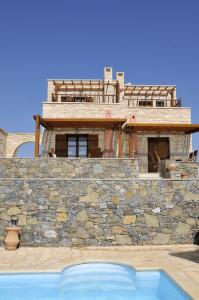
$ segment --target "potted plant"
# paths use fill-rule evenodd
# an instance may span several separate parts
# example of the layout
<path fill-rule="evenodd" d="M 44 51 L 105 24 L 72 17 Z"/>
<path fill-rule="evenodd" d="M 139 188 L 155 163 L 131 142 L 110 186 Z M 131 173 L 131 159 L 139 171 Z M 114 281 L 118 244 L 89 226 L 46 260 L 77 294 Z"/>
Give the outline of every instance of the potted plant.
<path fill-rule="evenodd" d="M 176 164 L 174 163 L 169 163 L 167 167 L 169 171 L 176 171 Z"/>
<path fill-rule="evenodd" d="M 188 173 L 186 172 L 182 172 L 181 175 L 181 179 L 187 179 L 188 177 Z"/>

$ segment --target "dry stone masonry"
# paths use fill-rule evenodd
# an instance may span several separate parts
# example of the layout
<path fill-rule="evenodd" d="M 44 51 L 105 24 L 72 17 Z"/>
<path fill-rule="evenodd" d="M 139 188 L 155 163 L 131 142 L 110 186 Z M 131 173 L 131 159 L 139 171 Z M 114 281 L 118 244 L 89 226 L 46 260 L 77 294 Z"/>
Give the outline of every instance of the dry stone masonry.
<path fill-rule="evenodd" d="M 134 178 L 138 176 L 138 160 L 136 159 L 93 159 L 91 158 L 87 159 L 81 158 L 73 159 L 57 158 L 59 159 L 45 158 L 36 159 L 24 158 L 12 158 L 8 159 L 0 159 L 0 178 L 65 178 L 63 179 L 70 178 Z"/>
<path fill-rule="evenodd" d="M 135 161 L 127 160 L 119 160 L 87 159 L 87 167 L 82 160 L 45 159 L 40 161 L 36 160 L 7 160 L 1 161 L 1 177 L 4 173 L 4 178 L 0 180 L 0 241 L 2 246 L 4 245 L 5 229 L 9 222 L 12 215 L 17 215 L 21 229 L 21 246 L 90 246 L 133 245 L 150 245 L 192 243 L 199 226 L 199 212 L 198 208 L 199 196 L 199 180 L 196 178 L 184 180 L 162 179 L 140 179 L 129 172 L 129 180 L 127 174 L 130 170 L 130 165 L 134 171 Z M 114 168 L 126 177 L 111 178 L 110 173 L 114 174 Z M 50 170 L 55 169 L 57 164 L 56 178 L 50 177 Z M 70 174 L 75 174 L 74 178 L 66 177 L 66 168 Z M 103 171 L 104 178 L 99 178 Z M 10 170 L 6 176 L 6 168 Z M 63 176 L 58 176 L 58 170 Z M 107 171 L 112 168 L 111 173 Z M 28 172 L 32 167 L 32 172 Z"/>
<path fill-rule="evenodd" d="M 6 157 L 7 139 L 7 134 L 4 130 L 0 128 L 0 157 Z"/>

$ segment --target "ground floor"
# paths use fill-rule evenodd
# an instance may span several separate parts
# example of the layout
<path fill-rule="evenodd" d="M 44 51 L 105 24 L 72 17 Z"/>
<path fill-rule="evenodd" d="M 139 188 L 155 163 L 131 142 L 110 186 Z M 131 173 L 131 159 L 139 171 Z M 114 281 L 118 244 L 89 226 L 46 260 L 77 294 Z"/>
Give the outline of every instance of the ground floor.
<path fill-rule="evenodd" d="M 34 248 L 20 248 L 16 251 L 9 252 L 0 247 L 0 272 L 47 272 L 51 271 L 53 272 L 60 271 L 64 268 L 71 265 L 89 262 L 109 262 L 126 264 L 138 270 L 149 269 L 159 269 L 163 270 L 195 300 L 199 300 L 199 292 L 198 288 L 199 284 L 199 269 L 198 265 L 199 261 L 199 255 L 198 246 L 190 245 L 171 245 L 167 246 L 132 246 L 110 247 L 66 248 L 62 247 L 56 248 L 42 247 Z"/>
<path fill-rule="evenodd" d="M 42 145 L 43 150 L 42 155 L 44 157 L 48 157 L 51 149 L 54 149 L 57 157 L 64 157 L 73 158 L 78 157 L 101 158 L 138 158 L 139 162 L 139 168 L 140 172 L 158 172 L 158 161 L 167 159 L 176 160 L 188 159 L 191 148 L 191 135 L 183 132 L 162 132 L 160 133 L 156 131 L 131 133 L 129 129 L 126 129 L 121 132 L 117 129 L 80 128 L 66 128 L 58 129 L 56 128 L 51 130 L 44 130 Z"/>

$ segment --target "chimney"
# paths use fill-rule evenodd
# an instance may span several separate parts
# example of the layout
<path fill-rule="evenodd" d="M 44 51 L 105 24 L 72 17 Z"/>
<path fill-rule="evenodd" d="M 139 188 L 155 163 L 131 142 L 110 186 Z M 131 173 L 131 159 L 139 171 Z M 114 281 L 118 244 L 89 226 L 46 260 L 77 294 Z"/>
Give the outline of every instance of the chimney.
<path fill-rule="evenodd" d="M 116 72 L 116 79 L 119 83 L 120 87 L 123 88 L 124 86 L 124 72 Z"/>
<path fill-rule="evenodd" d="M 104 70 L 104 80 L 107 81 L 112 81 L 112 68 L 110 67 L 105 67 Z"/>

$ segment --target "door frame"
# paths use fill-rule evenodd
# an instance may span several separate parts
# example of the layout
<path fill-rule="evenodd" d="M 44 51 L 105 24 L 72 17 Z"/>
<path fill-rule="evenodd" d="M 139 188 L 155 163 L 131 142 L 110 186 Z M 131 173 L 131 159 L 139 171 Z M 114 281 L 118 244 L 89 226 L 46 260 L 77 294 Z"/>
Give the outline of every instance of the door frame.
<path fill-rule="evenodd" d="M 166 159 L 170 159 L 170 154 L 171 156 L 170 149 L 170 137 L 166 136 L 167 137 L 160 137 L 150 136 L 152 137 L 147 137 L 147 150 L 148 148 L 147 154 L 148 170 L 149 173 L 157 173 L 158 171 L 158 170 L 153 172 L 153 171 L 150 170 L 149 172 L 149 154 L 150 156 L 149 149 L 149 144 L 150 140 L 155 140 L 153 141 L 158 140 L 156 141 L 160 140 L 164 140 L 167 141 L 168 145 L 169 152 L 168 154 L 168 158 L 164 158 Z M 158 160 L 157 163 L 158 165 Z M 160 159 L 161 161 L 161 158 Z"/>

